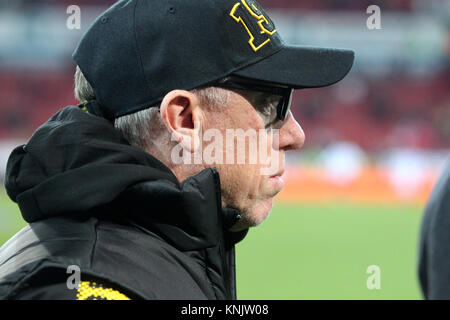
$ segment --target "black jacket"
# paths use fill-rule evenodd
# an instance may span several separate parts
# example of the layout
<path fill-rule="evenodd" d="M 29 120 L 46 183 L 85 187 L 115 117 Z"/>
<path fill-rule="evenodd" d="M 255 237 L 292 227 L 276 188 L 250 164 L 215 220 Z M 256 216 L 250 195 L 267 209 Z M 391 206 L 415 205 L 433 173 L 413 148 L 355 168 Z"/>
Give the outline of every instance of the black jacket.
<path fill-rule="evenodd" d="M 214 169 L 207 169 L 180 183 L 169 169 L 149 154 L 129 145 L 117 132 L 109 122 L 72 106 L 60 111 L 34 133 L 27 145 L 16 148 L 8 161 L 5 185 L 10 198 L 18 203 L 23 217 L 30 224 L 0 248 L 0 299 L 45 299 L 78 297 L 65 285 L 68 278 L 67 268 L 73 264 L 81 269 L 81 280 L 115 289 L 133 299 L 236 299 L 234 255 L 234 245 L 244 237 L 247 231 L 236 233 L 226 231 L 239 219 L 239 211 L 221 206 L 219 173 Z"/>
<path fill-rule="evenodd" d="M 448 163 L 446 168 L 433 189 L 424 214 L 422 224 L 419 252 L 419 278 L 424 298 L 429 299 L 450 299 L 450 163 Z"/>

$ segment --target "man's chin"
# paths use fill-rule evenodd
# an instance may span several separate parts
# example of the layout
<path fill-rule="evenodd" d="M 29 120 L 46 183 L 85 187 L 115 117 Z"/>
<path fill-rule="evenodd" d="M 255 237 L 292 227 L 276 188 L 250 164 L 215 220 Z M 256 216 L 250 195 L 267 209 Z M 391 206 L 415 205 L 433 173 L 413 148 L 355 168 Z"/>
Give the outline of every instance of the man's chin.
<path fill-rule="evenodd" d="M 261 201 L 256 204 L 250 209 L 245 210 L 245 209 L 241 210 L 242 214 L 242 218 L 229 230 L 235 232 L 244 230 L 251 227 L 255 227 L 259 225 L 266 220 L 273 206 L 273 198 L 266 199 L 268 200 Z"/>

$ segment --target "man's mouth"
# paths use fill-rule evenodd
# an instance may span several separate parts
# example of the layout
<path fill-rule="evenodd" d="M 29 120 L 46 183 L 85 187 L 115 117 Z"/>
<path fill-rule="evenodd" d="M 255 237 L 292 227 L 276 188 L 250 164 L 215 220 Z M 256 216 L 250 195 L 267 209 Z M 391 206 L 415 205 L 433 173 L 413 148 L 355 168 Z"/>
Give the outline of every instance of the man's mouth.
<path fill-rule="evenodd" d="M 284 173 L 285 169 L 283 168 L 281 169 L 275 174 L 271 176 L 271 178 L 278 177 L 282 177 L 282 176 Z"/>
<path fill-rule="evenodd" d="M 280 192 L 284 186 L 284 180 L 282 177 L 282 176 L 284 173 L 284 169 L 281 169 L 275 174 L 271 176 L 270 177 L 270 181 L 275 184 L 275 189 L 277 190 L 276 194 Z"/>

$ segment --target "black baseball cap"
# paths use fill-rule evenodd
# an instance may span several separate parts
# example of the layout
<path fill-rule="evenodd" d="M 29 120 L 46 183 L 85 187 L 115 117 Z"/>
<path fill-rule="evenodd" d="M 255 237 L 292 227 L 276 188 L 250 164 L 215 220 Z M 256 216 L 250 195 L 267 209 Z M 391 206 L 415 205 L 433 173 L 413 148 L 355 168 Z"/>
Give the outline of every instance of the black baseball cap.
<path fill-rule="evenodd" d="M 113 119 L 159 104 L 168 92 L 175 89 L 190 90 L 208 85 L 230 75 L 288 86 L 295 89 L 321 87 L 333 84 L 344 78 L 351 68 L 354 58 L 354 52 L 350 50 L 286 45 L 281 38 L 276 26 L 258 3 L 254 0 L 124 0 L 116 3 L 96 19 L 81 40 L 72 56 L 93 88 L 103 117 Z"/>

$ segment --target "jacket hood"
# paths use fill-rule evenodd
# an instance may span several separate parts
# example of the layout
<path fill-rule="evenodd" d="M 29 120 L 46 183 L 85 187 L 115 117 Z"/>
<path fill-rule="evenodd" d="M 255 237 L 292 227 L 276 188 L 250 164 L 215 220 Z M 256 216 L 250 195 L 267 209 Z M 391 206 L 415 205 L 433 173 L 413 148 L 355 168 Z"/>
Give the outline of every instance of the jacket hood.
<path fill-rule="evenodd" d="M 228 208 L 222 209 L 221 204 L 219 175 L 215 169 L 206 169 L 180 183 L 171 171 L 161 162 L 149 154 L 129 144 L 114 128 L 107 120 L 87 113 L 75 106 L 69 106 L 58 112 L 36 131 L 27 144 L 14 149 L 8 161 L 6 173 L 5 186 L 9 197 L 19 205 L 23 218 L 29 223 L 57 216 L 82 216 L 103 215 L 109 218 L 124 218 L 150 229 L 182 249 L 187 250 L 213 245 L 239 218 L 239 212 Z M 241 240 L 246 233 L 233 233 L 236 238 L 234 243 Z"/>

